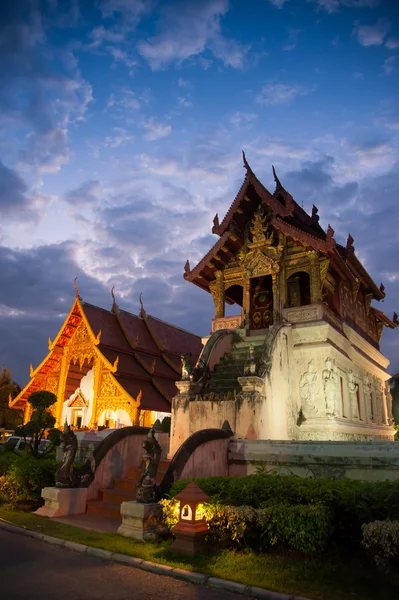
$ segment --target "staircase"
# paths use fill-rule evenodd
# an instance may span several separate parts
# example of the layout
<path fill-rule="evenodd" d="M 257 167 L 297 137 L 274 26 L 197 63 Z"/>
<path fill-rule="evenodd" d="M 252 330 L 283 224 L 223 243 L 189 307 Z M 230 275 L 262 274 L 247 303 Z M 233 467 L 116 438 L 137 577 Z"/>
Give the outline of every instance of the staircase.
<path fill-rule="evenodd" d="M 116 479 L 113 482 L 113 487 L 99 491 L 99 499 L 87 500 L 86 513 L 109 519 L 117 519 L 120 523 L 121 519 L 120 508 L 122 502 L 133 501 L 136 496 L 136 487 L 142 473 L 141 468 L 133 468 L 128 471 L 126 478 Z M 169 460 L 161 460 L 159 464 L 156 480 L 157 484 L 160 484 L 166 472 L 170 462 Z"/>
<path fill-rule="evenodd" d="M 203 391 L 203 396 L 209 397 L 212 393 L 216 397 L 225 397 L 229 395 L 233 396 L 242 390 L 237 378 L 244 376 L 244 368 L 248 355 L 249 346 L 252 344 L 254 349 L 254 357 L 257 362 L 260 357 L 265 336 L 261 335 L 257 336 L 247 336 L 233 346 L 230 352 L 226 353 L 215 367 L 210 378 L 205 385 Z"/>

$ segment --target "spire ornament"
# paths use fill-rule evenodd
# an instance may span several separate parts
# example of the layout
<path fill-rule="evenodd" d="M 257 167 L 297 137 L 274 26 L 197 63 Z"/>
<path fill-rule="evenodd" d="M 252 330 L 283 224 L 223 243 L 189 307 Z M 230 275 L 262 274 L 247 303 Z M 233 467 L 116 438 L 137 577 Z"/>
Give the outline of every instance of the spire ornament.
<path fill-rule="evenodd" d="M 346 244 L 346 249 L 348 253 L 353 254 L 355 250 L 354 245 L 353 247 L 354 239 L 349 233 Z"/>
<path fill-rule="evenodd" d="M 398 315 L 395 311 L 393 314 L 393 322 L 397 327 L 399 324 L 399 320 Z"/>
<path fill-rule="evenodd" d="M 118 310 L 119 307 L 118 306 L 116 302 L 114 291 L 115 286 L 113 285 L 111 289 L 111 296 L 113 301 L 112 303 L 111 312 L 115 314 Z"/>
<path fill-rule="evenodd" d="M 78 286 L 77 285 L 77 281 L 78 277 L 76 276 L 74 280 L 74 287 L 77 299 L 82 300 L 82 298 L 79 294 Z"/>
<path fill-rule="evenodd" d="M 142 293 L 140 293 L 139 297 L 139 301 L 141 306 L 139 316 L 143 318 L 146 317 L 146 311 L 145 311 L 142 299 Z"/>
<path fill-rule="evenodd" d="M 190 264 L 188 259 L 185 264 L 184 269 L 185 274 L 187 274 L 187 276 L 190 272 Z"/>
<path fill-rule="evenodd" d="M 312 211 L 311 219 L 319 223 L 318 207 L 313 204 Z"/>
<path fill-rule="evenodd" d="M 218 214 L 217 212 L 213 220 L 212 234 L 213 233 L 217 233 L 217 231 L 220 225 L 219 220 Z"/>

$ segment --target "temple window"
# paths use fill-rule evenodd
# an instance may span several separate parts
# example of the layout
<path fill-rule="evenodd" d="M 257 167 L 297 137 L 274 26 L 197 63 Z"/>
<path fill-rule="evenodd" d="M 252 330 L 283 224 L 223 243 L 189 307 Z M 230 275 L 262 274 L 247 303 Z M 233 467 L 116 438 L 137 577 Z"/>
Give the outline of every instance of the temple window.
<path fill-rule="evenodd" d="M 243 287 L 239 285 L 232 285 L 226 289 L 225 294 L 225 298 L 226 302 L 225 307 L 225 315 L 228 316 L 239 314 L 239 310 L 237 310 L 237 305 L 242 308 L 243 304 Z"/>
<path fill-rule="evenodd" d="M 308 273 L 302 271 L 292 274 L 287 280 L 287 294 L 288 306 L 289 308 L 311 304 L 310 283 L 310 277 Z"/>

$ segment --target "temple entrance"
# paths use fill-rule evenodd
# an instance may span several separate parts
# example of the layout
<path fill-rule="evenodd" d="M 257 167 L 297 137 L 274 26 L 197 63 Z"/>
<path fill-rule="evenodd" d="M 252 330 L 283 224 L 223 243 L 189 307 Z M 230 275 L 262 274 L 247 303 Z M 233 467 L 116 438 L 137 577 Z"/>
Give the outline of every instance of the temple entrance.
<path fill-rule="evenodd" d="M 250 280 L 250 294 L 251 300 L 250 317 L 250 325 L 251 329 L 263 329 L 269 327 L 273 322 L 273 301 L 272 278 L 271 274 L 263 277 L 255 278 Z"/>

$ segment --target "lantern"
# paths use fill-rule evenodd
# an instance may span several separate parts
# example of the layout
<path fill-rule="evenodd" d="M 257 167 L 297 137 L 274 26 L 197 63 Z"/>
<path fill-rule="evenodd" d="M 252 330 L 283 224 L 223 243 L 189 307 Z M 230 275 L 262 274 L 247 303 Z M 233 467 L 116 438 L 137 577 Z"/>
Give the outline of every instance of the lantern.
<path fill-rule="evenodd" d="M 210 498 L 192 481 L 184 490 L 175 496 L 175 499 L 180 501 L 179 514 L 179 520 L 172 531 L 176 538 L 172 546 L 173 550 L 191 555 L 197 554 L 205 549 L 205 538 L 208 532 L 208 527 L 203 517 L 199 513 L 198 508 L 201 503 L 206 502 Z"/>

